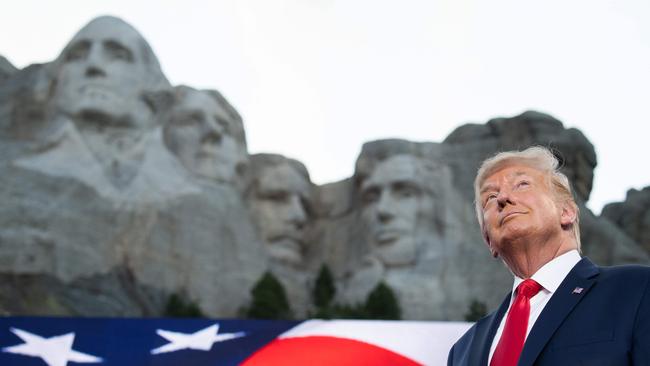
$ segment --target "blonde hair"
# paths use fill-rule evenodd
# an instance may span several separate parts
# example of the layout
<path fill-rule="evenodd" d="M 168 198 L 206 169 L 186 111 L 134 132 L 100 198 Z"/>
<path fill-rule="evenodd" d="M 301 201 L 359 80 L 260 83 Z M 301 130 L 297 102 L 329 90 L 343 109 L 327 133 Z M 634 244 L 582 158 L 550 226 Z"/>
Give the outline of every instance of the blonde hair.
<path fill-rule="evenodd" d="M 516 164 L 524 165 L 544 173 L 548 178 L 549 186 L 554 194 L 557 201 L 563 203 L 567 203 L 575 208 L 576 214 L 576 218 L 572 225 L 573 234 L 576 241 L 578 250 L 580 249 L 579 209 L 574 199 L 570 184 L 567 176 L 559 171 L 559 164 L 558 160 L 548 148 L 538 146 L 534 146 L 522 151 L 510 151 L 498 153 L 492 157 L 487 159 L 481 164 L 474 182 L 475 208 L 477 217 L 482 233 L 485 233 L 482 206 L 480 202 L 480 189 L 486 179 L 498 171 L 508 166 Z"/>

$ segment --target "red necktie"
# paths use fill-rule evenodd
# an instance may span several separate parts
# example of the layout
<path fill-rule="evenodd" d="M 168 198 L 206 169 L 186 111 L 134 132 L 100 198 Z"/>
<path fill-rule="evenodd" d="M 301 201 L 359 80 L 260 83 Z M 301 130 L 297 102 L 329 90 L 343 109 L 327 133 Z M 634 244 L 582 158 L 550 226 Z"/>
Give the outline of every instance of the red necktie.
<path fill-rule="evenodd" d="M 503 332 L 493 355 L 490 366 L 516 366 L 523 348 L 527 329 L 530 312 L 530 299 L 538 293 L 541 289 L 541 285 L 531 279 L 527 279 L 520 284 L 517 288 L 517 294 L 508 314 Z"/>

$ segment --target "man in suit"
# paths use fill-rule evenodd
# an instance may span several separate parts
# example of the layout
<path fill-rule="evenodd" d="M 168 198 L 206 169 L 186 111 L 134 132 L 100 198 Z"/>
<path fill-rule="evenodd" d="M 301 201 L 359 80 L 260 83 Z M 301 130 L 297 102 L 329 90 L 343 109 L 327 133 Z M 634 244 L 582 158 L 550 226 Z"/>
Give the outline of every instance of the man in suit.
<path fill-rule="evenodd" d="M 568 179 L 558 169 L 558 161 L 548 149 L 533 146 L 527 150 L 501 153 L 483 162 L 474 183 L 477 215 L 484 239 L 493 257 L 500 257 L 514 276 L 514 287 L 497 310 L 480 320 L 457 341 L 450 351 L 447 365 L 513 366 L 546 365 L 650 365 L 650 268 L 641 266 L 597 267 L 589 259 L 580 257 L 579 212 L 572 195 Z"/>

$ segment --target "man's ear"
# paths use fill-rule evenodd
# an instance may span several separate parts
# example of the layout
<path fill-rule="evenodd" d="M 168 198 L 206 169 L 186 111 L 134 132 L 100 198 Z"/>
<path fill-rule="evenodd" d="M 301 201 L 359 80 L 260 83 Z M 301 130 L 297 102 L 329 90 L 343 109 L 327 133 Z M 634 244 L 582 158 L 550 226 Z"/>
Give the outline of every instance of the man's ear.
<path fill-rule="evenodd" d="M 577 218 L 577 206 L 570 202 L 566 202 L 568 203 L 563 204 L 560 219 L 560 223 L 563 229 L 567 229 L 571 227 L 576 222 Z"/>
<path fill-rule="evenodd" d="M 152 113 L 160 115 L 161 114 L 169 111 L 173 105 L 175 99 L 175 95 L 172 89 L 166 89 L 164 90 L 150 91 L 146 91 L 142 93 L 142 98 L 145 103 L 150 109 Z"/>
<path fill-rule="evenodd" d="M 487 232 L 487 230 L 483 230 L 483 238 L 485 242 L 488 247 L 493 258 L 497 258 L 498 257 L 498 253 L 495 248 L 493 248 L 491 241 Z"/>

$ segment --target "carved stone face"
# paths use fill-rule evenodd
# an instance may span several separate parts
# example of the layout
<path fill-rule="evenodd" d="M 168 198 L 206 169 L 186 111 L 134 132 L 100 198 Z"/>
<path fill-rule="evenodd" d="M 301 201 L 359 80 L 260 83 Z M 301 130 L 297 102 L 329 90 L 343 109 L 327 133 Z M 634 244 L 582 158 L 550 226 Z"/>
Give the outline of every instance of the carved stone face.
<path fill-rule="evenodd" d="M 72 117 L 81 117 L 86 120 L 93 120 L 117 126 L 142 128 L 141 124 L 150 123 L 149 112 L 141 98 L 143 90 L 149 87 L 146 82 L 147 74 L 152 72 L 144 59 L 145 53 L 142 49 L 145 41 L 133 28 L 118 19 L 109 17 L 102 17 L 93 21 L 78 32 L 59 57 L 53 98 L 57 109 Z"/>
<path fill-rule="evenodd" d="M 214 98 L 205 92 L 189 89 L 187 91 L 178 105 L 173 108 L 171 118 L 164 130 L 165 143 L 188 170 L 197 175 L 228 182 L 234 181 L 237 175 L 237 168 L 245 162 L 247 156 L 245 147 L 235 139 L 233 135 L 234 123 L 222 106 L 220 106 Z"/>
<path fill-rule="evenodd" d="M 279 261 L 295 265 L 301 263 L 305 242 L 305 227 L 309 218 L 308 209 L 308 204 L 310 185 L 306 178 L 287 163 L 265 168 L 259 176 L 253 198 L 252 206 L 255 219 L 262 235 L 269 247 L 270 256 Z"/>
<path fill-rule="evenodd" d="M 420 226 L 432 225 L 432 222 L 422 222 L 432 217 L 433 204 L 432 198 L 422 185 L 421 161 L 416 157 L 408 155 L 397 155 L 379 163 L 371 174 L 361 183 L 362 216 L 368 231 L 368 239 L 376 255 L 386 266 L 398 266 L 411 264 L 415 262 L 419 240 L 418 233 L 422 231 Z"/>

